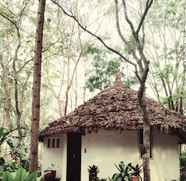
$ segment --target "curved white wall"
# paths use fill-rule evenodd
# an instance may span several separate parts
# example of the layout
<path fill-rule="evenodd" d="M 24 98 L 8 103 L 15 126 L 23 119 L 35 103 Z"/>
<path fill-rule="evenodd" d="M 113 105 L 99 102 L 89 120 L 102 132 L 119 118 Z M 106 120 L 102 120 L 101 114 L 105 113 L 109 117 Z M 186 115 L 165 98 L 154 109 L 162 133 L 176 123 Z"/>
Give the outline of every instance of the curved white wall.
<path fill-rule="evenodd" d="M 137 140 L 137 136 L 136 132 L 132 131 L 118 132 L 120 131 L 106 131 L 102 130 L 97 133 L 87 134 L 89 135 L 83 136 L 82 137 L 82 168 L 81 173 L 82 181 L 88 181 L 88 167 L 93 164 L 97 166 L 100 170 L 99 174 L 100 178 L 104 178 L 111 177 L 113 173 L 117 171 L 114 164 L 118 164 L 121 161 L 138 163 L 140 158 L 138 148 Z"/>
<path fill-rule="evenodd" d="M 180 170 L 179 156 L 179 152 L 178 141 L 177 137 L 169 135 L 167 135 L 157 132 L 155 132 L 153 138 L 154 136 L 153 145 L 153 157 L 151 160 L 151 169 L 152 181 L 174 181 L 172 180 L 180 181 L 180 175 L 179 168 Z"/>
<path fill-rule="evenodd" d="M 118 131 L 106 131 L 102 130 L 97 133 L 93 133 L 82 137 L 82 172 L 81 170 L 82 181 L 88 181 L 88 166 L 95 164 L 100 170 L 99 174 L 100 178 L 106 178 L 111 175 L 116 171 L 117 171 L 114 165 L 115 163 L 119 163 L 120 161 L 136 163 L 141 163 L 142 161 L 139 154 L 138 141 L 137 136 L 137 132 L 133 131 L 124 131 L 121 133 Z M 151 181 L 172 181 L 174 180 L 179 181 L 180 179 L 179 164 L 179 154 L 177 137 L 163 134 L 158 131 L 157 130 L 154 134 L 153 138 L 152 157 L 150 161 L 151 175 Z"/>
<path fill-rule="evenodd" d="M 120 133 L 119 131 L 109 131 L 101 130 L 97 133 L 93 133 L 82 136 L 82 156 L 81 177 L 81 181 L 88 181 L 88 166 L 93 165 L 93 164 L 98 166 L 100 170 L 99 174 L 100 178 L 106 178 L 111 175 L 117 171 L 114 165 L 122 161 L 127 162 L 140 163 L 141 161 L 138 145 L 137 132 L 133 131 L 124 131 Z M 151 181 L 170 181 L 174 180 L 179 181 L 179 155 L 177 139 L 176 137 L 155 132 L 154 136 L 152 154 L 152 158 L 150 162 L 151 168 Z M 67 146 L 66 135 L 61 135 L 61 148 L 47 148 L 46 143 L 46 139 L 43 145 L 43 151 L 41 160 L 42 170 L 43 171 L 47 169 L 54 163 L 54 169 L 58 170 L 57 171 L 57 176 L 62 177 L 62 181 L 66 181 L 66 166 Z"/>
<path fill-rule="evenodd" d="M 62 181 L 65 181 L 66 179 L 66 148 L 67 144 L 66 143 L 66 135 L 61 135 L 63 136 L 53 137 L 50 138 L 60 138 L 60 148 L 47 148 L 47 137 L 44 141 L 41 157 L 41 165 L 42 173 L 43 175 L 44 171 L 51 167 L 51 165 L 53 165 L 52 169 L 55 169 L 57 173 L 57 177 L 58 177 L 62 178 Z"/>

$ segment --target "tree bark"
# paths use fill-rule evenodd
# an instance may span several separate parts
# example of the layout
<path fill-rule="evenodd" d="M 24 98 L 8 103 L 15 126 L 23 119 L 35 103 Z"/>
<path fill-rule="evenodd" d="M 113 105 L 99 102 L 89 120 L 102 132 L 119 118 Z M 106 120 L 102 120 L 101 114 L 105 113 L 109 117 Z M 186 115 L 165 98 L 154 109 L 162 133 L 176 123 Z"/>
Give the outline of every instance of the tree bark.
<path fill-rule="evenodd" d="M 150 125 L 148 120 L 148 116 L 144 116 L 143 119 L 144 123 L 143 124 L 143 135 L 144 145 L 145 151 L 142 157 L 143 159 L 143 167 L 144 181 L 149 181 L 151 180 L 150 173 L 150 140 L 151 142 L 150 137 Z M 145 109 L 143 108 L 144 109 L 143 112 L 146 112 L 146 108 Z M 146 114 L 148 113 L 144 113 Z"/>
<path fill-rule="evenodd" d="M 11 80 L 8 77 L 4 78 L 6 80 L 1 82 L 3 82 L 4 94 L 5 95 L 4 98 L 4 108 L 5 118 L 4 122 L 5 120 L 5 124 L 4 126 L 11 130 L 13 127 L 11 120 L 11 102 L 12 104 L 11 95 L 11 90 L 10 88 L 11 84 Z"/>
<path fill-rule="evenodd" d="M 69 97 L 69 92 L 72 86 L 75 74 L 76 74 L 77 68 L 81 58 L 82 54 L 82 50 L 81 50 L 79 55 L 75 63 L 75 65 L 73 69 L 73 71 L 70 79 L 69 71 L 70 72 L 69 66 L 70 68 L 69 59 L 68 62 L 68 67 L 67 71 L 68 69 L 67 84 L 67 88 L 65 94 L 65 101 L 64 112 L 64 116 L 66 116 L 68 109 L 67 111 L 68 107 Z"/>
<path fill-rule="evenodd" d="M 150 126 L 150 122 L 149 118 L 146 104 L 145 99 L 145 86 L 147 78 L 149 71 L 149 63 L 147 60 L 147 65 L 146 63 L 145 68 L 142 74 L 141 73 L 141 78 L 139 79 L 140 83 L 140 86 L 138 92 L 138 100 L 139 104 L 143 117 L 143 142 L 144 152 L 142 156 L 143 162 L 143 169 L 144 181 L 149 181 L 151 180 L 150 173 L 150 140 L 150 130 L 151 132 Z"/>
<path fill-rule="evenodd" d="M 44 16 L 45 10 L 46 0 L 39 0 L 38 10 L 37 21 L 36 40 L 35 44 L 35 48 L 34 67 L 33 78 L 32 107 L 32 118 L 31 137 L 30 157 L 30 166 L 29 168 L 30 172 L 36 171 L 38 167 L 38 135 L 39 131 L 40 113 L 40 99 L 41 79 L 41 75 L 42 55 L 43 34 L 44 20 Z"/>

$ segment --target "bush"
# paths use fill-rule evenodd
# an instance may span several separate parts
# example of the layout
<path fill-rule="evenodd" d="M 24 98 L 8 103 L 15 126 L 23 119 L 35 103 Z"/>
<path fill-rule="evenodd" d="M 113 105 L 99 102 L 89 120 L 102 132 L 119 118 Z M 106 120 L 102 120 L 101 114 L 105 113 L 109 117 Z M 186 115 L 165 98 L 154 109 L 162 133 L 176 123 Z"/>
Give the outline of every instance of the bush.
<path fill-rule="evenodd" d="M 117 168 L 118 172 L 113 174 L 112 178 L 109 178 L 110 181 L 130 181 L 132 176 L 136 176 L 140 177 L 140 168 L 138 164 L 135 166 L 132 165 L 132 163 L 126 164 L 122 161 L 117 165 L 114 166 Z"/>
<path fill-rule="evenodd" d="M 113 174 L 114 175 L 110 178 L 108 178 L 109 181 L 130 181 L 132 176 L 136 176 L 142 180 L 140 176 L 141 169 L 138 164 L 134 166 L 133 167 L 132 163 L 126 164 L 122 161 L 117 165 L 114 166 L 117 168 L 118 172 Z M 90 165 L 88 169 L 89 173 L 89 181 L 107 181 L 107 179 L 101 179 L 98 177 L 99 170 L 97 166 L 93 165 L 91 167 Z"/>
<path fill-rule="evenodd" d="M 5 181 L 36 181 L 37 179 L 37 173 L 35 172 L 31 173 L 31 174 L 23 168 L 22 167 L 20 168 L 15 172 L 10 172 L 6 171 L 1 173 L 2 177 L 2 179 L 0 180 Z"/>
<path fill-rule="evenodd" d="M 186 179 L 186 152 L 185 152 L 181 154 L 180 160 L 181 174 L 181 181 L 185 181 Z"/>
<path fill-rule="evenodd" d="M 4 161 L 6 160 L 2 157 L 0 157 L 0 171 L 3 172 L 7 171 L 10 172 L 14 172 L 19 168 L 18 164 L 14 161 Z"/>

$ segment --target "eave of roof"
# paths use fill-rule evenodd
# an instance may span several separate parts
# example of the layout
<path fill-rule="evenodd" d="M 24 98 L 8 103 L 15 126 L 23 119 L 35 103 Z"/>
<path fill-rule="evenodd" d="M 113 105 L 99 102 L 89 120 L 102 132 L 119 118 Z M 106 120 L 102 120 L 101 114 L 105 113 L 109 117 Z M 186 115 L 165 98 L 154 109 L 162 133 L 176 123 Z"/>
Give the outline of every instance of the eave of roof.
<path fill-rule="evenodd" d="M 76 132 L 84 130 L 92 131 L 100 129 L 109 129 L 130 130 L 141 129 L 143 126 L 143 119 L 138 103 L 137 96 L 137 92 L 124 86 L 121 82 L 117 82 L 115 85 L 102 91 L 94 97 L 82 105 L 77 108 L 66 116 L 59 119 L 49 124 L 49 126 L 40 132 L 40 140 L 46 136 L 50 136 L 58 134 L 72 132 Z M 152 127 L 158 127 L 161 129 L 182 129 L 186 124 L 186 117 L 173 111 L 163 108 L 160 104 L 153 100 L 148 98 L 145 98 L 149 115 L 150 123 Z"/>

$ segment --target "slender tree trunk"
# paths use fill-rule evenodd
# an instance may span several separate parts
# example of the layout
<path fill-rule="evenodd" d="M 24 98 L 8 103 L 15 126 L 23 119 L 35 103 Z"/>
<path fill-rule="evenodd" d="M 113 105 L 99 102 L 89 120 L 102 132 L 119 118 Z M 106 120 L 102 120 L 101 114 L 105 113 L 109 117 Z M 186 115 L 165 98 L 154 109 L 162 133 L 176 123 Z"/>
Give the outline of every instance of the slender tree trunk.
<path fill-rule="evenodd" d="M 65 117 L 66 115 L 68 110 L 66 109 L 68 109 L 69 99 L 69 93 L 73 83 L 74 78 L 76 75 L 78 65 L 80 61 L 82 55 L 82 51 L 81 51 L 75 63 L 75 65 L 73 69 L 73 71 L 70 79 L 70 72 L 69 74 L 70 70 L 70 63 L 68 59 L 67 72 L 68 70 L 67 75 L 67 88 L 65 94 L 65 100 L 64 113 Z"/>
<path fill-rule="evenodd" d="M 150 130 L 151 132 L 150 127 L 150 125 L 148 119 L 146 118 L 149 118 L 145 116 L 143 119 L 144 119 L 143 122 L 144 120 L 143 126 L 144 124 L 143 133 L 144 146 L 145 150 L 144 148 L 145 151 L 143 155 L 143 165 L 144 181 L 149 181 L 151 180 L 150 175 Z"/>
<path fill-rule="evenodd" d="M 67 87 L 65 93 L 65 99 L 64 112 L 64 116 L 66 116 L 69 102 L 69 91 L 71 86 L 69 85 L 70 83 L 70 61 L 68 56 L 67 67 Z"/>
<path fill-rule="evenodd" d="M 12 127 L 11 116 L 11 101 L 12 103 L 11 98 L 11 93 L 10 89 L 11 90 L 10 88 L 11 84 L 11 80 L 7 77 L 6 81 L 4 81 L 4 87 L 3 85 L 4 90 L 4 94 L 5 96 L 4 101 L 4 105 L 5 121 L 5 127 L 7 127 L 11 130 L 13 126 Z"/>
<path fill-rule="evenodd" d="M 78 101 L 78 74 L 76 69 L 75 76 L 75 109 L 77 107 Z"/>
<path fill-rule="evenodd" d="M 0 75 L 1 84 L 0 84 L 3 90 L 4 95 L 3 98 L 3 107 L 4 111 L 2 124 L 0 126 L 5 127 L 11 130 L 13 126 L 11 120 L 11 105 L 12 101 L 11 96 L 11 88 L 12 82 L 10 78 L 9 77 L 9 71 L 7 67 L 3 63 L 3 57 L 4 56 L 0 55 L 0 65 L 2 69 L 2 75 Z"/>
<path fill-rule="evenodd" d="M 42 56 L 43 32 L 44 20 L 44 16 L 46 0 L 39 0 L 38 11 L 37 23 L 36 38 L 35 52 L 34 63 L 33 82 L 32 105 L 32 118 L 31 137 L 30 157 L 30 169 L 29 167 L 30 172 L 36 171 L 38 167 L 38 134 L 39 130 L 40 114 L 40 99 L 41 79 L 41 74 Z"/>
<path fill-rule="evenodd" d="M 151 132 L 150 126 L 150 122 L 149 118 L 146 104 L 145 99 L 145 86 L 147 78 L 149 71 L 149 62 L 147 62 L 145 66 L 145 68 L 141 76 L 140 82 L 140 86 L 138 92 L 138 100 L 139 104 L 143 117 L 143 144 L 144 150 L 142 158 L 143 158 L 143 167 L 144 181 L 149 181 L 151 180 L 150 173 L 150 138 L 150 130 Z"/>
<path fill-rule="evenodd" d="M 18 82 L 17 78 L 15 65 L 15 61 L 14 61 L 13 65 L 14 69 L 13 67 L 14 71 L 14 85 L 15 91 L 14 91 L 15 107 L 16 115 L 17 125 L 18 131 L 19 141 L 18 146 L 21 146 L 22 138 L 23 134 L 22 136 L 21 123 L 21 119 L 22 113 L 20 109 L 19 95 L 18 86 Z"/>
<path fill-rule="evenodd" d="M 70 87 L 68 84 L 67 87 L 65 94 L 65 101 L 64 112 L 64 116 L 66 116 L 69 102 L 69 93 Z"/>
<path fill-rule="evenodd" d="M 149 118 L 146 105 L 144 98 L 145 89 L 143 95 L 143 96 L 139 98 L 139 102 L 140 106 L 143 116 L 143 143 L 144 151 L 142 156 L 143 162 L 143 169 L 144 181 L 150 181 L 151 179 L 150 174 L 151 176 L 150 171 L 150 151 L 151 139 L 150 141 L 151 129 L 149 119 Z"/>

